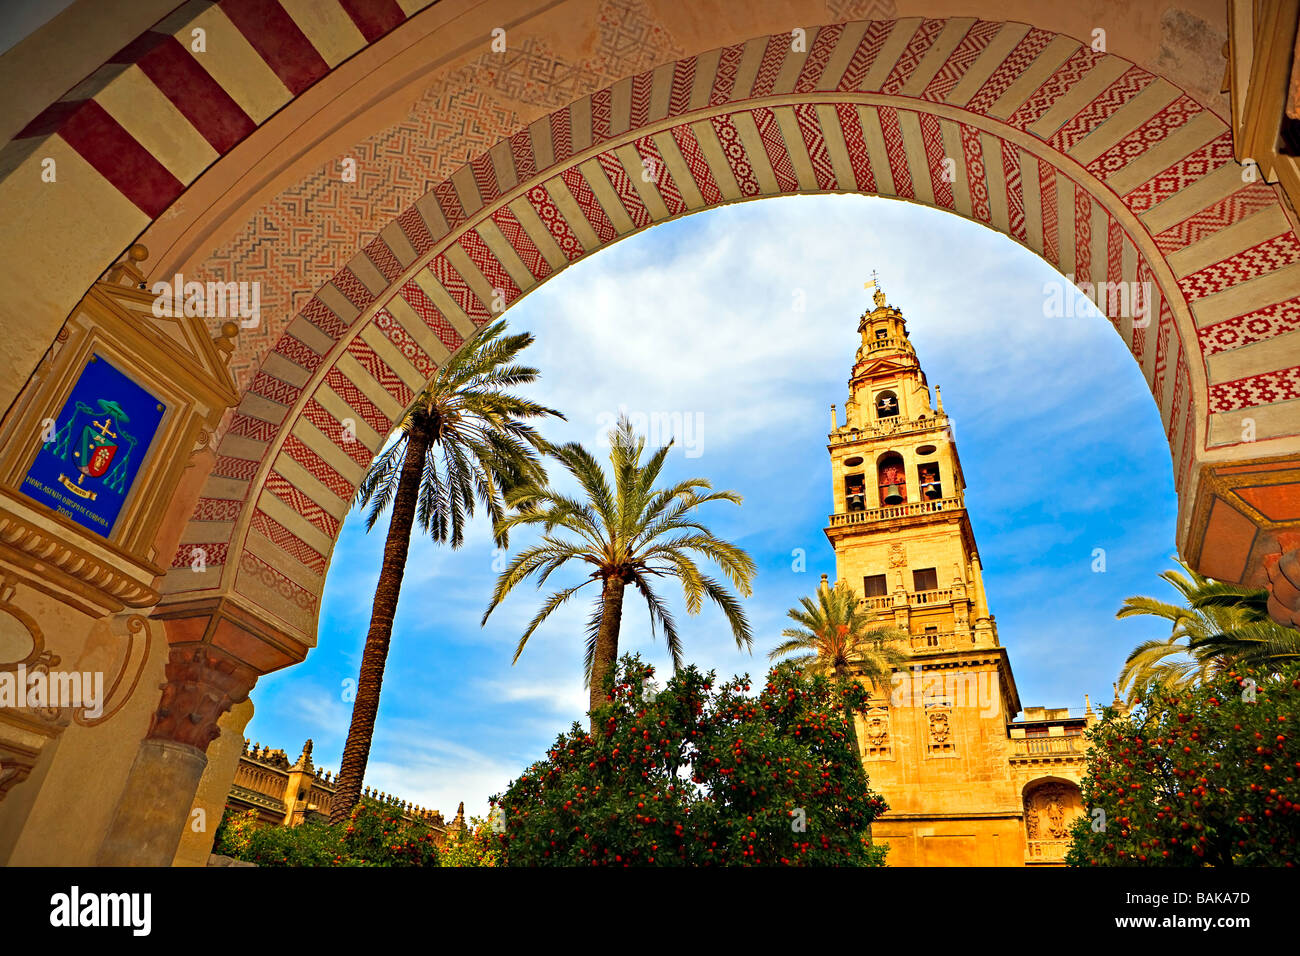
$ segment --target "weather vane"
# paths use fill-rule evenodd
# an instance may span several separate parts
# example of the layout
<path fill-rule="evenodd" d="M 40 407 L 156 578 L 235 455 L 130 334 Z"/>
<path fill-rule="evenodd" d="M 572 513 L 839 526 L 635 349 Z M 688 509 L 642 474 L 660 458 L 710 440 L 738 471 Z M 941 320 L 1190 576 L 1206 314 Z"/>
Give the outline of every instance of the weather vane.
<path fill-rule="evenodd" d="M 879 284 L 877 270 L 872 270 L 872 280 L 863 284 L 865 289 L 875 288 L 874 298 L 875 302 L 878 307 L 883 306 L 885 298 L 883 291 Z"/>

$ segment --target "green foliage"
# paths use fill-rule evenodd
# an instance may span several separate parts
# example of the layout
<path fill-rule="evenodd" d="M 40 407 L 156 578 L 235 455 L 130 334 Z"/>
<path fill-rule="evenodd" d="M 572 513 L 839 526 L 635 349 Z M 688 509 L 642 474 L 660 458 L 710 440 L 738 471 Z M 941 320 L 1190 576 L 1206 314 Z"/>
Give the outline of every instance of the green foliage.
<path fill-rule="evenodd" d="M 369 531 L 394 501 L 413 433 L 419 432 L 425 460 L 421 474 L 416 522 L 437 541 L 461 547 L 465 522 L 474 515 L 476 501 L 481 502 L 495 524 L 505 517 L 504 495 L 516 484 L 546 480 L 539 452 L 551 447 L 526 420 L 564 415 L 514 394 L 511 389 L 537 381 L 537 369 L 516 364 L 519 354 L 535 340 L 530 333 L 506 334 L 506 322 L 498 321 L 485 327 L 439 369 L 398 422 L 398 438 L 373 460 L 356 491 L 359 507 L 370 506 L 365 525 Z M 498 546 L 505 547 L 509 541 L 504 529 L 495 535 Z"/>
<path fill-rule="evenodd" d="M 1294 728 L 1300 711 L 1300 664 L 1289 664 L 1275 673 L 1247 668 L 1230 669 L 1198 686 L 1145 691 L 1134 711 L 1127 717 L 1107 707 L 1100 722 L 1088 733 L 1092 745 L 1081 790 L 1086 814 L 1074 824 L 1067 862 L 1074 865 L 1295 866 L 1300 854 L 1300 756 Z"/>
<path fill-rule="evenodd" d="M 811 669 L 827 669 L 838 675 L 852 672 L 882 687 L 889 684 L 895 666 L 907 660 L 903 650 L 909 641 L 908 633 L 892 625 L 892 614 L 887 619 L 880 610 L 867 606 L 846 582 L 838 582 L 833 589 L 822 582 L 815 599 L 807 597 L 800 598 L 800 607 L 788 610 L 787 616 L 799 626 L 783 630 L 784 641 L 769 653 L 769 660 L 798 653 L 791 661 Z"/>
<path fill-rule="evenodd" d="M 446 867 L 499 867 L 503 865 L 503 855 L 496 834 L 492 831 L 489 821 L 479 817 L 471 817 L 468 829 L 463 831 L 448 831 L 447 841 L 440 853 L 440 865 Z"/>
<path fill-rule="evenodd" d="M 1148 616 L 1160 617 L 1172 623 L 1169 638 L 1144 641 L 1129 654 L 1119 676 L 1119 685 L 1132 704 L 1146 689 L 1158 685 L 1170 691 L 1182 690 L 1216 677 L 1232 667 L 1254 666 L 1271 673 L 1284 663 L 1300 659 L 1300 632 L 1275 623 L 1267 612 L 1267 590 L 1211 580 L 1180 561 L 1181 572 L 1169 569 L 1159 576 L 1179 593 L 1182 603 L 1170 603 L 1146 596 L 1130 596 L 1117 613 L 1117 617 Z"/>
<path fill-rule="evenodd" d="M 343 842 L 344 856 L 359 865 L 408 867 L 431 867 L 439 865 L 435 833 L 428 825 L 420 821 L 405 821 L 397 810 L 376 802 L 364 800 L 354 808 L 344 832 Z"/>
<path fill-rule="evenodd" d="M 370 800 L 364 800 L 354 808 L 345 825 L 334 825 L 314 820 L 290 827 L 259 822 L 255 810 L 237 812 L 227 809 L 215 837 L 214 852 L 247 862 L 269 867 L 320 866 L 363 866 L 430 867 L 440 865 L 434 831 L 421 821 L 404 821 L 393 809 Z"/>
<path fill-rule="evenodd" d="M 863 688 L 835 683 L 825 676 L 808 676 L 790 664 L 777 665 L 755 697 L 746 676 L 715 687 L 715 674 L 703 675 L 693 666 L 681 669 L 658 694 L 646 690 L 654 670 L 636 657 L 624 657 L 611 689 L 611 700 L 592 715 L 600 733 L 593 736 L 576 725 L 558 738 L 545 759 L 533 765 L 493 802 L 504 832 L 497 835 L 511 865 L 883 865 L 885 848 L 871 845 L 868 825 L 888 807 L 871 789 L 851 740 L 845 710 L 862 704 Z"/>
<path fill-rule="evenodd" d="M 321 822 L 306 822 L 296 828 L 260 823 L 255 810 L 237 812 L 227 809 L 216 834 L 214 852 L 261 866 L 273 867 L 328 866 L 339 865 L 341 842 L 337 831 Z"/>
<path fill-rule="evenodd" d="M 526 628 L 515 649 L 516 662 L 535 629 L 586 585 L 614 581 L 634 587 L 646 601 L 653 635 L 660 628 L 675 667 L 681 666 L 683 651 L 673 615 L 654 586 L 659 579 L 676 580 L 681 586 L 687 613 L 698 615 L 706 597 L 724 613 L 739 649 L 752 644 L 749 624 L 740 601 L 722 582 L 701 572 L 700 558 L 716 564 L 739 595 L 749 597 L 756 565 L 752 557 L 737 545 L 716 537 L 698 517 L 699 506 L 720 500 L 740 505 L 743 497 L 733 491 L 713 491 L 709 480 L 696 477 L 665 486 L 656 485 L 673 442 L 657 449 L 643 462 L 646 441 L 623 416 L 609 433 L 611 482 L 593 455 L 578 443 L 568 443 L 549 452 L 581 486 L 580 498 L 562 494 L 542 480 L 518 485 L 506 497 L 515 513 L 495 525 L 499 537 L 518 525 L 541 528 L 541 542 L 520 551 L 498 577 L 491 602 L 482 617 L 482 624 L 513 589 L 532 576 L 540 587 L 555 571 L 567 565 L 587 565 L 583 582 L 552 593 Z M 603 591 L 589 622 L 585 661 L 585 675 L 592 676 Z"/>

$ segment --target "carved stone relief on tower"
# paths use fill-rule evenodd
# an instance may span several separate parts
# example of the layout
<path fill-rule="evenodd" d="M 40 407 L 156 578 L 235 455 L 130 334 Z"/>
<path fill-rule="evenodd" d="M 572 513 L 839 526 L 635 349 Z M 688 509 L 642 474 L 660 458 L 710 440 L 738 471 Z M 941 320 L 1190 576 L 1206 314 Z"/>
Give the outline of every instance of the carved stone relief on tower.
<path fill-rule="evenodd" d="M 952 707 L 950 701 L 938 701 L 925 704 L 928 738 L 927 753 L 931 756 L 955 756 L 955 738 L 952 717 Z"/>
<path fill-rule="evenodd" d="M 1035 789 L 1025 796 L 1025 816 L 1028 839 L 1062 840 L 1068 838 L 1072 817 L 1070 813 L 1071 804 L 1076 803 L 1071 792 L 1061 784 L 1049 784 Z"/>
<path fill-rule="evenodd" d="M 892 757 L 892 743 L 890 729 L 889 708 L 883 704 L 869 707 L 864 716 L 864 738 L 863 743 L 864 755 L 869 758 L 886 759 Z"/>

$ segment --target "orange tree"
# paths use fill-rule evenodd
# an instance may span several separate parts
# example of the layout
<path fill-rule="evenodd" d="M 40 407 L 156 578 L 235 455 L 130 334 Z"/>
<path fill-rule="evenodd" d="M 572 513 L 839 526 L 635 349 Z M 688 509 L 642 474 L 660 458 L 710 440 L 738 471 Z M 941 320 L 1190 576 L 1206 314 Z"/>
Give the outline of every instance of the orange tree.
<path fill-rule="evenodd" d="M 1300 663 L 1273 669 L 1229 668 L 1199 686 L 1145 691 L 1127 717 L 1107 708 L 1100 723 L 1088 733 L 1092 744 L 1081 790 L 1086 813 L 1074 824 L 1067 862 L 1075 865 L 1190 866 L 1295 866 L 1300 854 L 1300 753 L 1295 734 L 1300 712 Z"/>
<path fill-rule="evenodd" d="M 439 865 L 443 867 L 498 867 L 502 865 L 502 854 L 496 835 L 491 828 L 491 821 L 472 816 L 466 830 L 449 830 L 445 844 L 439 852 Z"/>
<path fill-rule="evenodd" d="M 260 823 L 254 810 L 238 812 L 228 808 L 215 835 L 214 852 L 265 867 L 332 866 L 433 867 L 440 865 L 435 832 L 422 821 L 405 819 L 392 807 L 364 798 L 350 812 L 343 824 L 332 825 L 323 821 L 308 821 L 295 826 Z"/>
<path fill-rule="evenodd" d="M 662 691 L 653 691 L 653 669 L 636 657 L 624 657 L 608 689 L 607 702 L 592 713 L 595 735 L 577 725 L 557 739 L 545 759 L 533 765 L 493 801 L 493 824 L 510 865 L 654 865 L 882 865 L 886 849 L 870 843 L 869 824 L 888 807 L 871 789 L 851 738 L 845 712 L 862 705 L 864 693 L 856 684 L 807 675 L 789 663 L 776 666 L 755 696 L 748 677 L 738 677 L 715 688 L 716 678 L 691 666 L 679 671 Z"/>

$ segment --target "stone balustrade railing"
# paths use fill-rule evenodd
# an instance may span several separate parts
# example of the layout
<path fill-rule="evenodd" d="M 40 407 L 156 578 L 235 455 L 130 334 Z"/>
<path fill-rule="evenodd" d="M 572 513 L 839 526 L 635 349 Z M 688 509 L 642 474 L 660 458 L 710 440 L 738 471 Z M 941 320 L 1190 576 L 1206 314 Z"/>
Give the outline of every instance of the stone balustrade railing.
<path fill-rule="evenodd" d="M 905 592 L 905 600 L 897 606 L 930 606 L 952 602 L 955 588 L 943 588 L 923 591 Z M 889 594 L 869 597 L 860 599 L 862 604 L 871 609 L 878 610 L 887 610 L 895 607 L 895 595 L 900 592 L 894 592 Z"/>
<path fill-rule="evenodd" d="M 1017 738 L 1010 738 L 1014 756 L 1075 755 L 1081 755 L 1087 750 L 1087 742 L 1081 734 L 1060 736 L 1044 736 Z"/>
<path fill-rule="evenodd" d="M 870 340 L 866 343 L 865 350 L 867 354 L 879 351 L 898 349 L 914 351 L 912 344 L 908 339 L 896 336 L 889 336 Z"/>
<path fill-rule="evenodd" d="M 958 647 L 968 647 L 974 642 L 974 635 L 970 633 L 944 632 L 938 633 L 911 634 L 911 647 L 913 651 L 942 650 Z"/>
<path fill-rule="evenodd" d="M 948 416 L 940 415 L 912 419 L 899 417 L 876 419 L 863 427 L 850 428 L 846 424 L 831 436 L 831 445 L 844 444 L 874 438 L 895 436 L 947 427 L 949 423 Z"/>
<path fill-rule="evenodd" d="M 960 509 L 964 507 L 962 495 L 932 500 L 912 502 L 872 509 L 834 514 L 830 516 L 830 523 L 832 527 L 846 526 L 898 519 Z"/>

